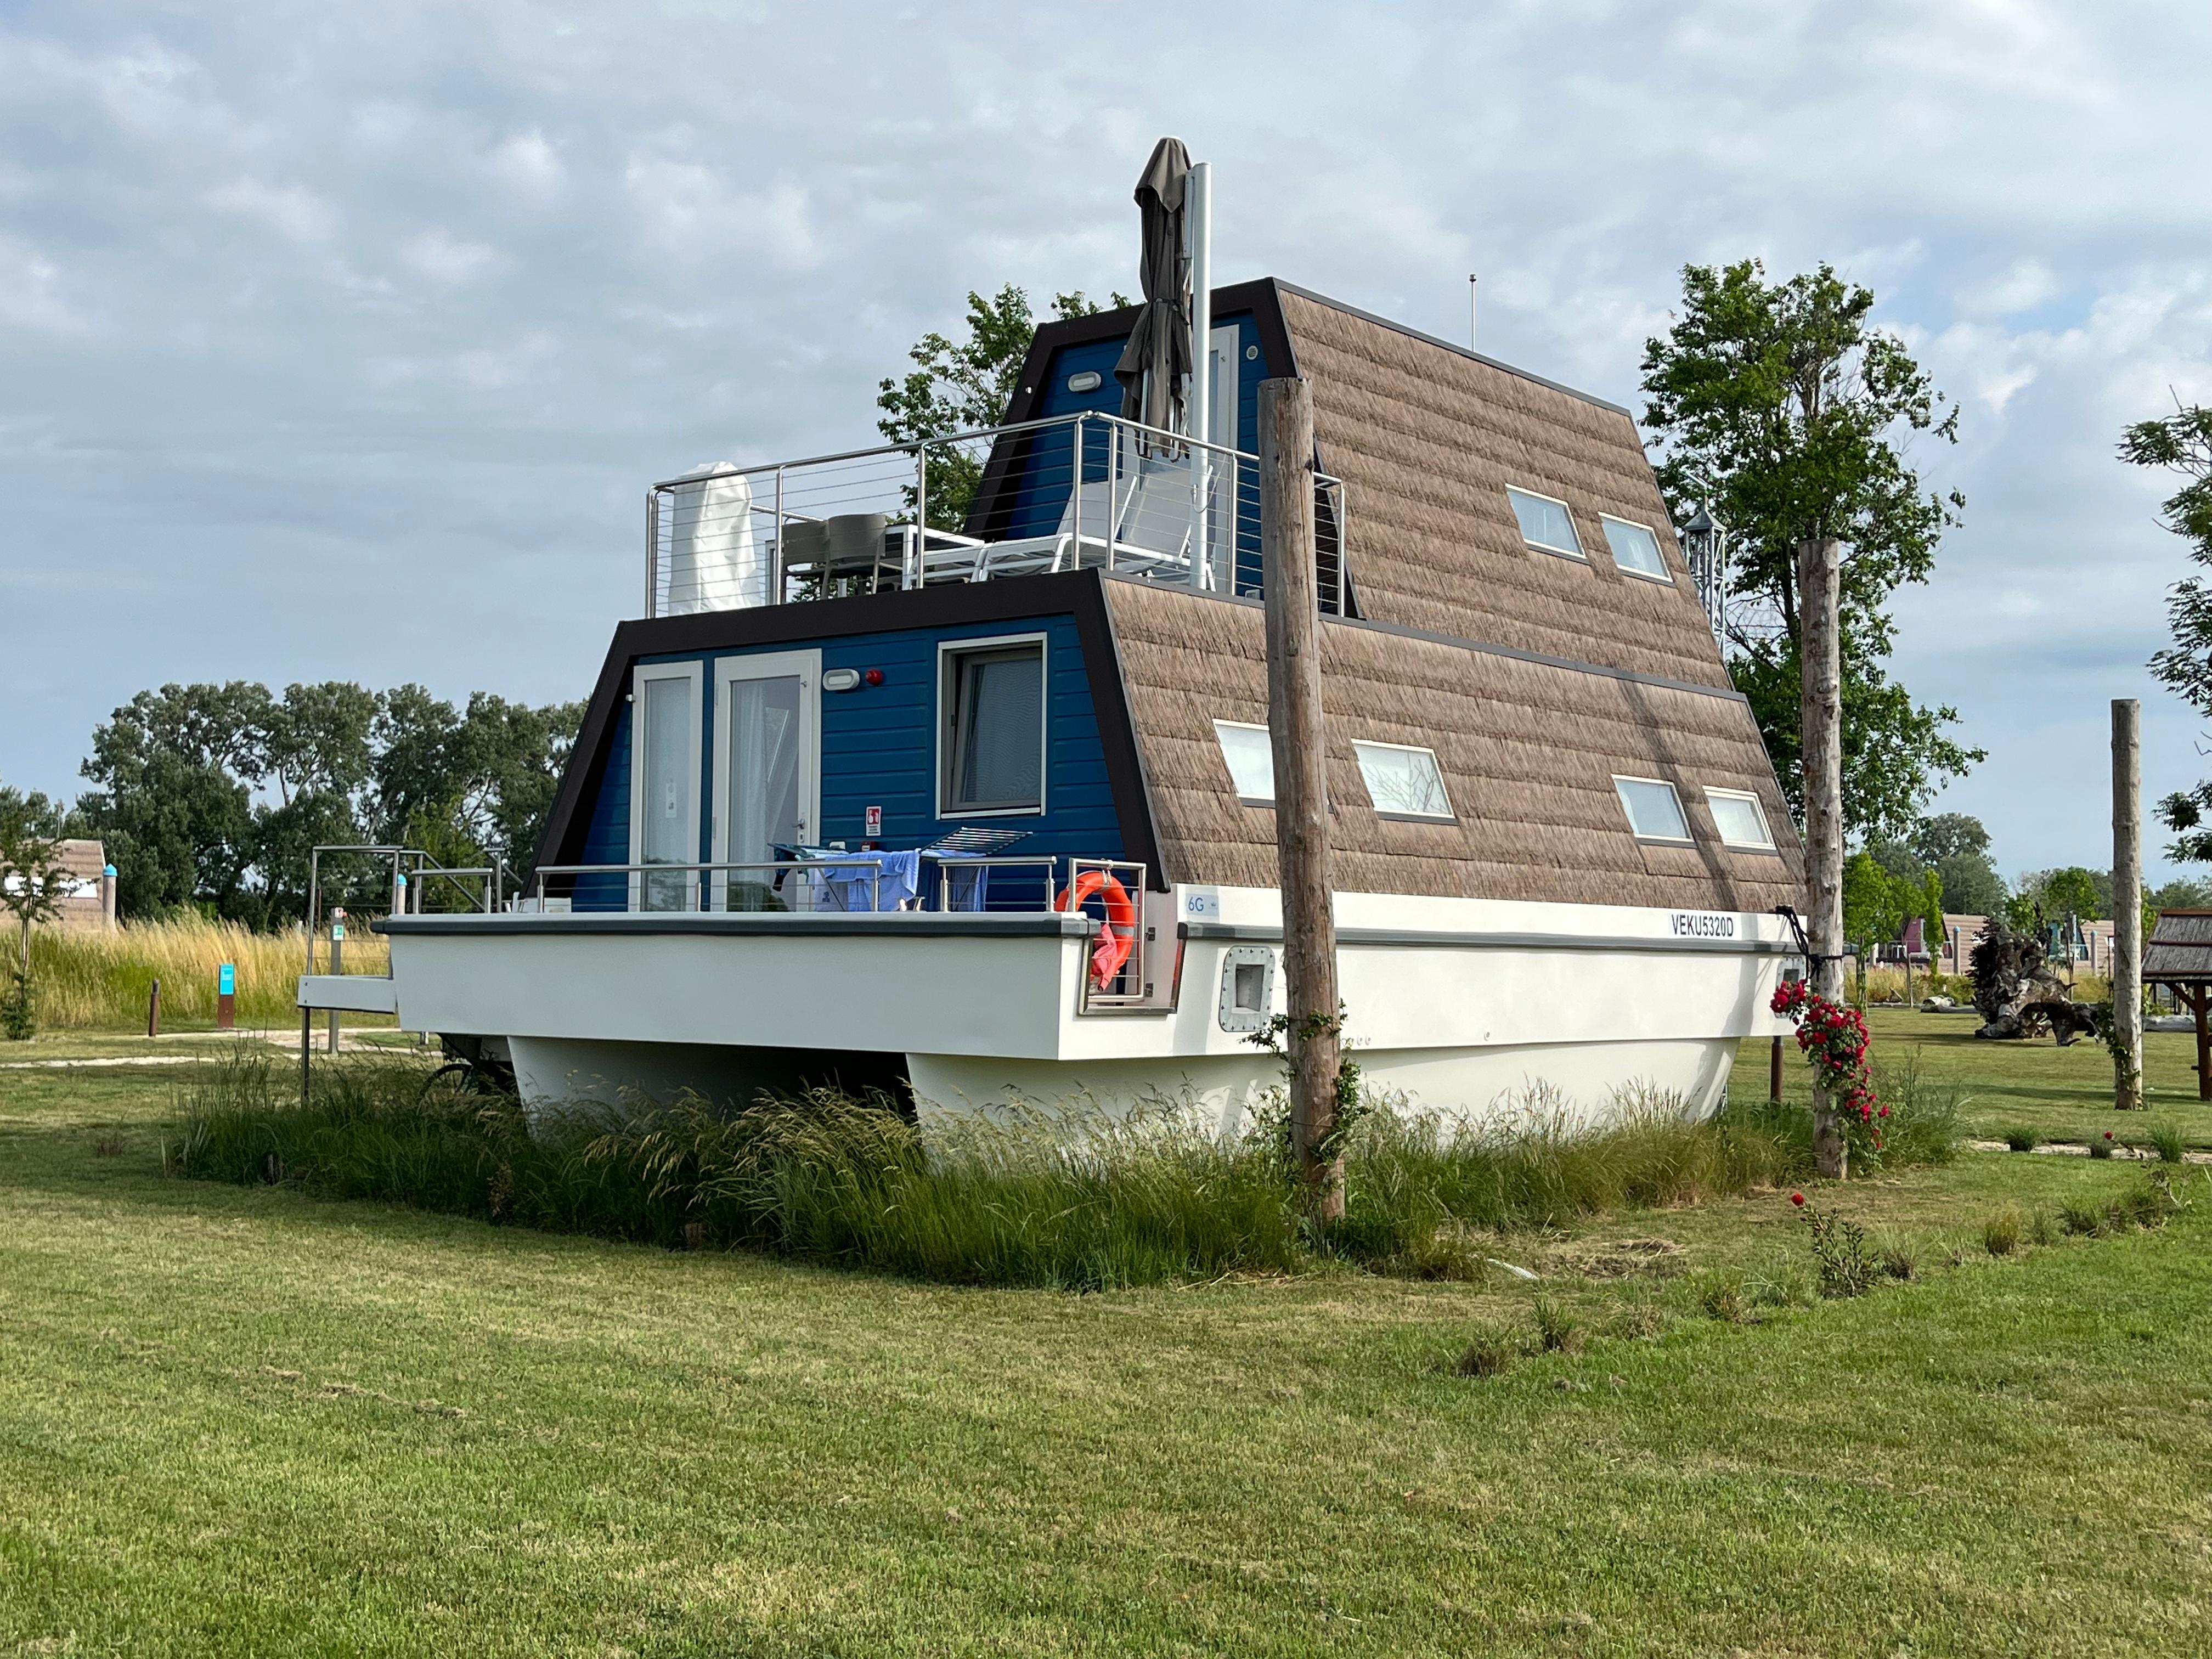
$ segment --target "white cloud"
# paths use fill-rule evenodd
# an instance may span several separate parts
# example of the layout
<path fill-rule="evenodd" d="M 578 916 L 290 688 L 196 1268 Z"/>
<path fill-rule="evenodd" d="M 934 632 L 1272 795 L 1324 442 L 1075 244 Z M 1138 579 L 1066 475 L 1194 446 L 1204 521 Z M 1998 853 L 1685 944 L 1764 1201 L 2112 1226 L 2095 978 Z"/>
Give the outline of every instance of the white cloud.
<path fill-rule="evenodd" d="M 210 205 L 223 211 L 255 220 L 296 243 L 310 244 L 327 241 L 336 228 L 337 215 L 330 205 L 313 192 L 298 185 L 273 185 L 258 179 L 239 177 L 209 192 L 206 198 Z"/>
<path fill-rule="evenodd" d="M 566 170 L 557 152 L 540 131 L 534 129 L 510 136 L 492 152 L 488 161 L 492 173 L 519 196 L 537 204 L 544 204 L 558 195 L 566 181 Z"/>
<path fill-rule="evenodd" d="M 441 283 L 457 285 L 473 282 L 489 272 L 501 262 L 498 252 L 486 244 L 460 240 L 441 229 L 432 229 L 409 239 L 400 250 L 403 261 L 419 273 Z"/>
<path fill-rule="evenodd" d="M 37 334 L 60 336 L 81 335 L 88 331 L 88 323 L 64 298 L 64 278 L 60 265 L 32 246 L 0 235 L 0 325 Z"/>

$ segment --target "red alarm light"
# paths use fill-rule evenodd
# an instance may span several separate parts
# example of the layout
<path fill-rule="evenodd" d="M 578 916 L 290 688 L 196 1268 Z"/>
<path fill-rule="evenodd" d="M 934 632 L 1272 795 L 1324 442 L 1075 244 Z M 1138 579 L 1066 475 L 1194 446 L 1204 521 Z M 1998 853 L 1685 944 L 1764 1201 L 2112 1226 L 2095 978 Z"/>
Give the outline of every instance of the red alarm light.
<path fill-rule="evenodd" d="M 879 686 L 884 684 L 884 675 L 880 669 L 871 668 L 866 672 L 863 678 L 866 684 L 872 687 Z"/>

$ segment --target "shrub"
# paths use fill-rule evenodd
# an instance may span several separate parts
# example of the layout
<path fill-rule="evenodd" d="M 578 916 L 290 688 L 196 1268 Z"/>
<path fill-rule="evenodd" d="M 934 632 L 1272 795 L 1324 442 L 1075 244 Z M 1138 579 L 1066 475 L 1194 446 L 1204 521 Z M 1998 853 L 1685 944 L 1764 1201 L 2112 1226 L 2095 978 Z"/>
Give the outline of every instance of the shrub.
<path fill-rule="evenodd" d="M 2162 1170 L 2152 1170 L 2106 1207 L 2106 1219 L 2114 1231 L 2132 1227 L 2148 1229 L 2160 1227 L 2186 1206 L 2173 1189 L 2171 1178 Z"/>
<path fill-rule="evenodd" d="M 1819 1289 L 1821 1296 L 1832 1298 L 1853 1297 L 1865 1293 L 1875 1283 L 1881 1269 L 1862 1225 L 1846 1217 L 1835 1216 L 1809 1203 L 1803 1206 L 1817 1267 Z"/>
<path fill-rule="evenodd" d="M 2113 1131 L 2108 1130 L 2089 1140 L 2087 1149 L 2088 1155 L 2092 1159 L 2109 1160 L 2114 1156 L 2115 1142 Z"/>
<path fill-rule="evenodd" d="M 1912 1281 L 1918 1274 L 1917 1254 L 1911 1241 L 1893 1235 L 1886 1235 L 1880 1240 L 1877 1249 L 1877 1258 L 1882 1273 L 1889 1278 L 1900 1281 Z"/>
<path fill-rule="evenodd" d="M 2150 1132 L 2149 1141 L 2161 1164 L 2178 1164 L 2184 1162 L 2186 1146 L 2184 1133 L 2179 1126 L 2169 1123 L 2154 1127 Z"/>
<path fill-rule="evenodd" d="M 2027 1126 L 2015 1125 L 2004 1131 L 2002 1137 L 2008 1149 L 2014 1152 L 2031 1152 L 2040 1142 L 2039 1132 Z"/>
<path fill-rule="evenodd" d="M 1901 1059 L 1873 1067 L 1874 1084 L 1889 1115 L 1885 1126 L 1882 1146 L 1869 1162 L 1873 1169 L 1894 1169 L 1945 1164 L 1954 1159 L 1965 1135 L 1960 1120 L 1960 1093 L 1956 1085 L 1933 1081 L 1921 1074 L 1917 1049 Z"/>
<path fill-rule="evenodd" d="M 2003 1257 L 2014 1254 L 2021 1242 L 2026 1219 L 2017 1206 L 2007 1206 L 1992 1213 L 1984 1222 L 1982 1232 L 1984 1245 L 1991 1256 Z"/>
<path fill-rule="evenodd" d="M 38 996 L 35 981 L 17 966 L 9 967 L 8 989 L 0 994 L 0 1036 L 10 1041 L 29 1041 L 36 1035 Z"/>
<path fill-rule="evenodd" d="M 2094 1237 L 2104 1232 L 2105 1214 L 2090 1204 L 2076 1200 L 2066 1201 L 2060 1211 L 2060 1223 L 2063 1231 L 2069 1236 Z"/>

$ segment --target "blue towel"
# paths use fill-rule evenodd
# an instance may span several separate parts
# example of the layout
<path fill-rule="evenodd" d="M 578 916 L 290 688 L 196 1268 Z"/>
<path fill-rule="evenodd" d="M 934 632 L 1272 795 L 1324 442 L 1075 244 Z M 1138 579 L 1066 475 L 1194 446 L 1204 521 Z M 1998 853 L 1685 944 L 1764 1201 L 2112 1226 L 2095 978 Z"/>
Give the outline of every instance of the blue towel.
<path fill-rule="evenodd" d="M 920 854 L 913 851 L 901 852 L 872 852 L 845 855 L 831 854 L 829 866 L 818 871 L 828 908 L 848 911 L 869 911 L 872 896 L 877 901 L 872 908 L 894 911 L 918 892 Z"/>

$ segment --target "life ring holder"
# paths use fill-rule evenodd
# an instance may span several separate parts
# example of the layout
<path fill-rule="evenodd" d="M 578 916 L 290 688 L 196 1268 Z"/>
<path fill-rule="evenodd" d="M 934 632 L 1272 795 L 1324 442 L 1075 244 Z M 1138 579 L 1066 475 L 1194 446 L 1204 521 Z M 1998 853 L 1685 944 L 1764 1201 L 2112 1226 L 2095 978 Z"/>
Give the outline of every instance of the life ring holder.
<path fill-rule="evenodd" d="M 1106 909 L 1106 919 L 1091 957 L 1091 974 L 1094 985 L 1103 990 L 1121 971 L 1134 945 L 1136 908 L 1127 890 L 1115 877 L 1103 870 L 1089 869 L 1078 872 L 1068 887 L 1060 892 L 1054 908 L 1063 912 L 1078 912 L 1093 896 L 1098 897 Z"/>

